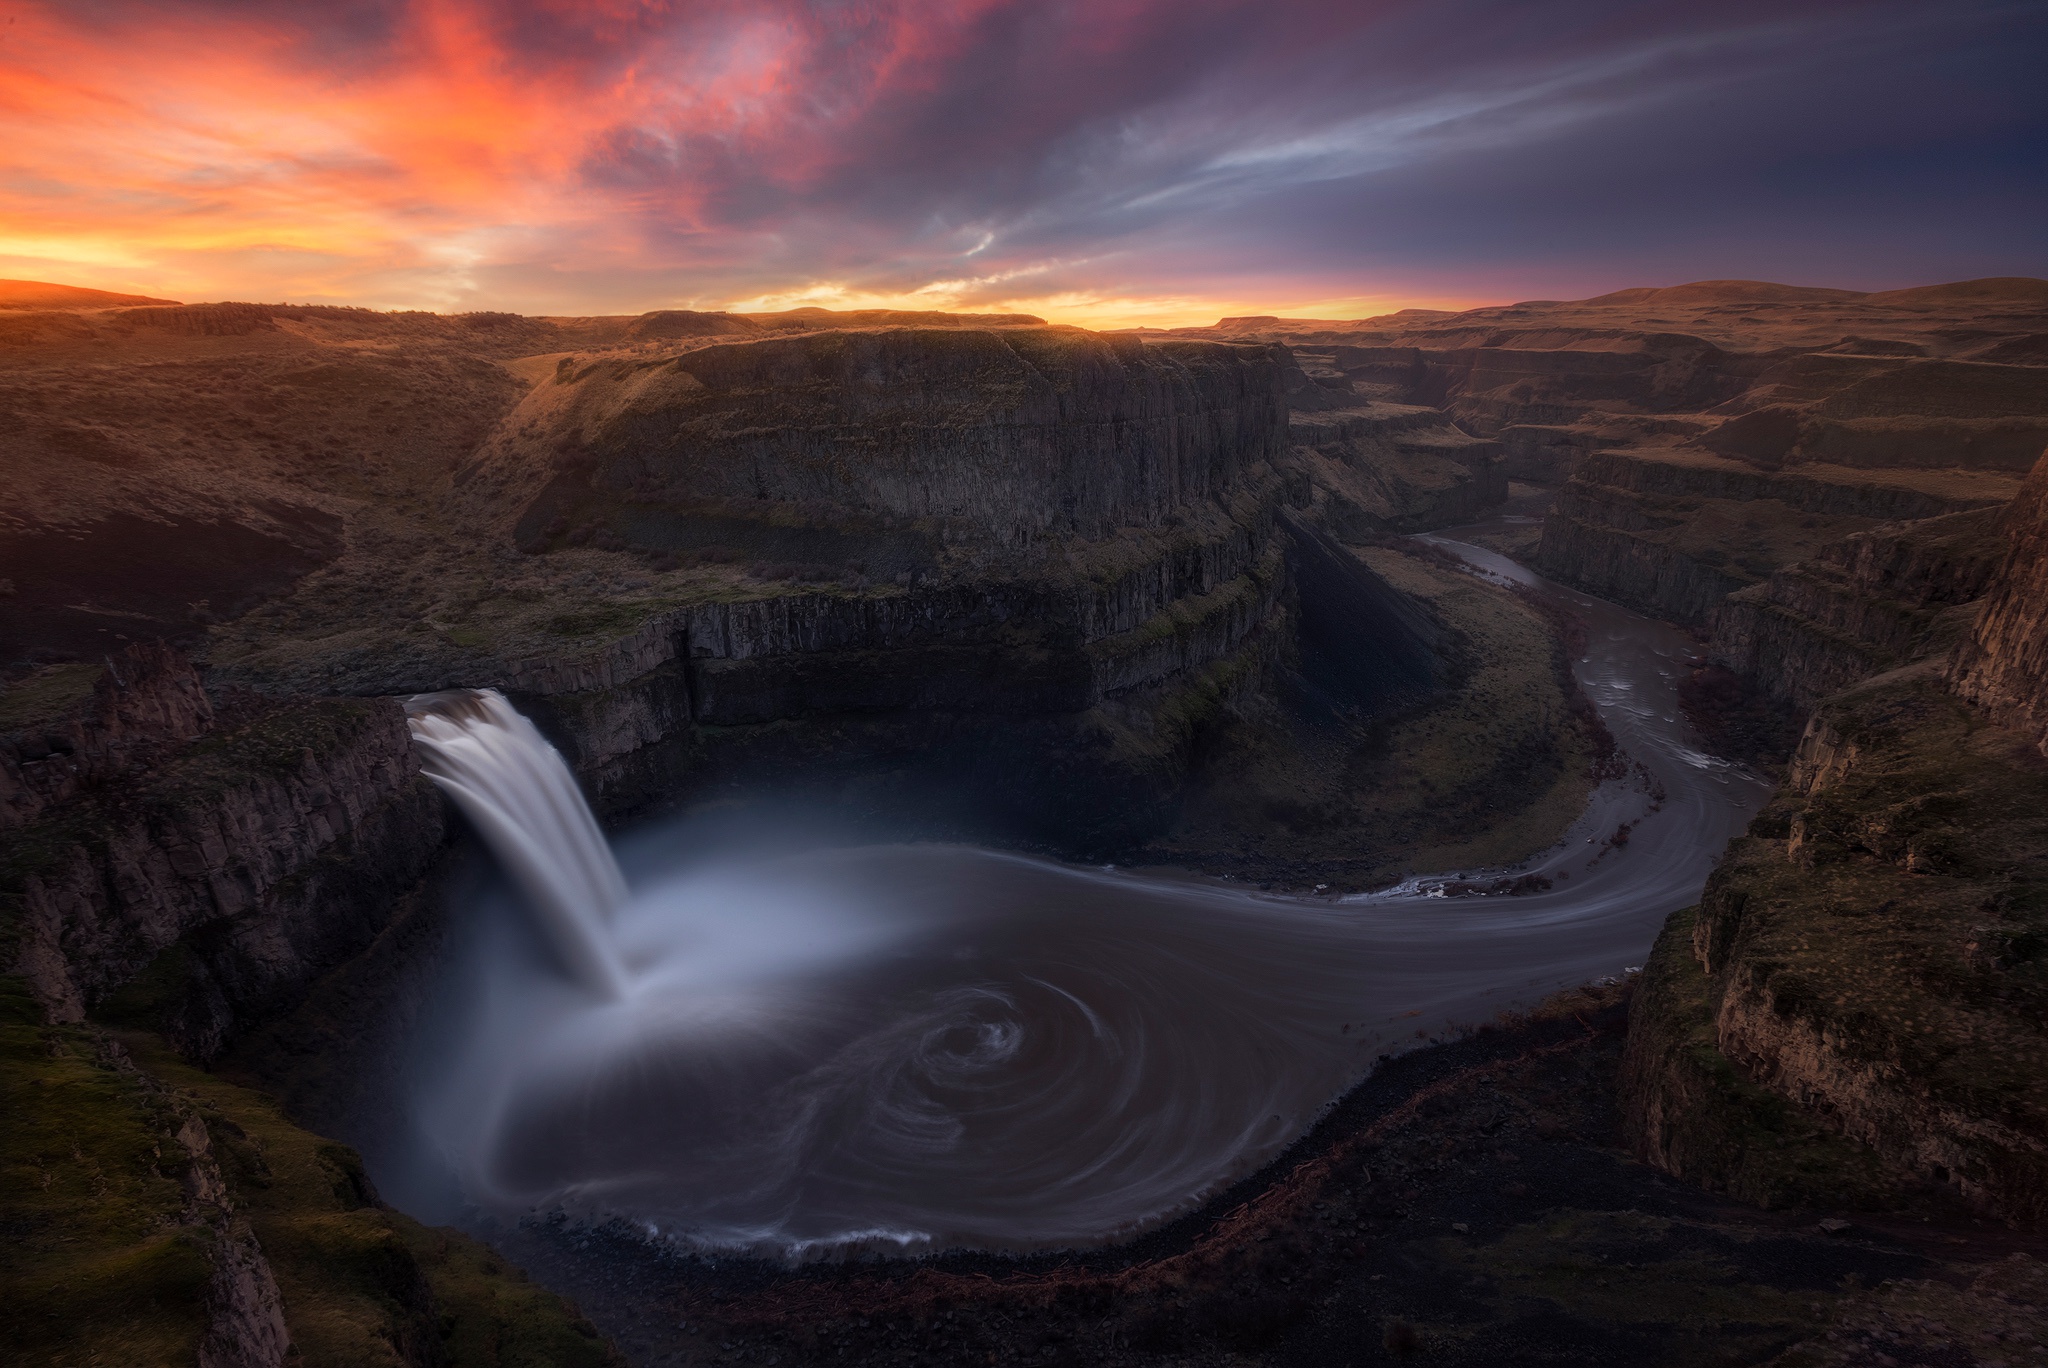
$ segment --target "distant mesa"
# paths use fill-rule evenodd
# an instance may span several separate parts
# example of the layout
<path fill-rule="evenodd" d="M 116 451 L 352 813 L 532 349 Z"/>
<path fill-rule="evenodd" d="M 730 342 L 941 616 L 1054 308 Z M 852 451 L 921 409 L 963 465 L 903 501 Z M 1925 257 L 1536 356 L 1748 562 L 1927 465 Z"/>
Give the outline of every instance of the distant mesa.
<path fill-rule="evenodd" d="M 1649 287 L 1620 290 L 1584 301 L 1588 304 L 1621 304 L 1654 303 L 1676 305 L 1841 301 L 1865 297 L 1860 292 L 1818 287 L 1804 287 L 1749 280 L 1712 280 L 1695 282 L 1669 287 Z"/>
<path fill-rule="evenodd" d="M 1885 291 L 1866 296 L 1870 301 L 1895 304 L 1933 304 L 2005 301 L 2048 305 L 2048 280 L 2028 277 L 1995 277 L 1946 284 Z"/>
<path fill-rule="evenodd" d="M 2048 303 L 2048 280 L 2026 277 L 1997 277 L 1877 292 L 1865 292 L 1744 280 L 1699 281 L 1671 287 L 1623 289 L 1579 302 L 1589 305 L 1645 304 L 1702 306 L 1715 304 L 1818 303 L 1858 300 L 1890 305 L 1933 305 L 2006 301 L 2035 304 Z M 1558 301 L 1531 301 L 1527 304 L 1554 304 Z"/>
<path fill-rule="evenodd" d="M 747 314 L 685 310 L 658 310 L 641 315 L 626 325 L 624 336 L 629 341 L 677 340 L 710 337 L 753 337 L 767 334 L 881 327 L 930 327 L 969 328 L 1047 326 L 1042 318 L 1024 314 L 965 314 L 928 311 L 877 310 L 834 311 L 815 306 L 785 311 Z"/>
<path fill-rule="evenodd" d="M 1272 316 L 1225 316 L 1213 325 L 1165 329 L 1168 333 L 1205 336 L 1220 335 L 1253 335 L 1278 331 L 1301 332 L 1363 330 L 1381 327 L 1390 324 L 1409 324 L 1456 316 L 1456 311 L 1419 308 L 1406 308 L 1388 314 L 1356 319 L 1319 319 Z"/>
<path fill-rule="evenodd" d="M 721 312 L 705 312 L 686 310 L 660 310 L 641 315 L 625 326 L 625 338 L 635 341 L 680 339 L 713 336 L 760 335 L 765 329 L 752 319 Z"/>
<path fill-rule="evenodd" d="M 181 301 L 49 283 L 18 280 L 0 280 L 0 309 L 37 310 L 92 309 L 142 305 L 175 305 Z"/>
<path fill-rule="evenodd" d="M 811 331 L 830 328 L 917 327 L 972 328 L 1048 326 L 1044 319 L 1028 314 L 980 314 L 949 312 L 874 309 L 836 311 L 812 306 L 780 312 L 742 315 L 772 331 Z"/>

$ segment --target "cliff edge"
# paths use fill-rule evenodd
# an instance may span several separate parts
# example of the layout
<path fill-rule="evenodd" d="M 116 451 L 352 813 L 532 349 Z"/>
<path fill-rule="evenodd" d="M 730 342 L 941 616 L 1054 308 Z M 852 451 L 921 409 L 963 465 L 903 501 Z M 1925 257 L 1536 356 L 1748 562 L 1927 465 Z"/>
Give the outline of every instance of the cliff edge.
<path fill-rule="evenodd" d="M 2048 1084 L 2038 1067 L 2048 1050 L 2048 764 L 2043 764 L 2043 698 L 2048 686 L 2048 615 L 2042 612 L 2048 524 L 2048 457 L 2002 522 L 2010 547 L 1992 575 L 1976 625 L 1948 661 L 1936 654 L 1821 700 L 1813 713 L 1782 790 L 1712 875 L 1699 906 L 1675 916 L 1655 949 L 1633 1008 L 1622 1087 L 1628 1131 L 1639 1155 L 1671 1171 L 1760 1202 L 1894 1205 L 1930 1185 L 2019 1224 L 2048 1220 Z M 1870 546 L 1905 585 L 1925 559 Z"/>
<path fill-rule="evenodd" d="M 2028 733 L 2048 754 L 2048 455 L 2043 455 L 2003 520 L 2008 548 L 1973 630 L 1959 648 L 1949 671 L 1957 694 L 1980 705 L 1992 718 Z"/>

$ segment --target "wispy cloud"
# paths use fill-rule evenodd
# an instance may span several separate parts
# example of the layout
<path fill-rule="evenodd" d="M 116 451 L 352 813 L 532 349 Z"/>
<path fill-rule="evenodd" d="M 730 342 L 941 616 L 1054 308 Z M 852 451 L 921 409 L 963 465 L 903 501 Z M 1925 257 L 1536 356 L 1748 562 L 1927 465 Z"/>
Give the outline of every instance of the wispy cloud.
<path fill-rule="evenodd" d="M 1958 227 L 1948 251 L 1914 177 L 1942 176 L 1952 202 L 1962 161 L 1925 156 L 1928 146 L 2017 147 L 2040 130 L 2018 49 L 2048 28 L 2039 5 L 1823 0 L 1693 6 L 1657 0 L 1292 0 L 873 0 L 859 5 L 780 0 L 348 0 L 319 8 L 280 0 L 24 0 L 0 33 L 0 272 L 194 297 L 324 298 L 388 305 L 578 311 L 785 301 L 1025 309 L 1081 320 L 1182 321 L 1220 309 L 1441 301 L 1568 279 L 1615 285 L 1612 251 L 1536 246 L 1531 217 L 1594 236 L 1614 212 L 1573 183 L 1529 190 L 1535 166 L 1562 167 L 1561 182 L 1634 175 L 1642 186 L 1717 176 L 1711 213 L 1646 189 L 1634 211 L 1645 248 L 1631 260 L 1677 275 L 1762 274 L 1808 255 L 1914 279 L 2003 253 L 2007 271 L 2042 270 L 2039 229 Z M 1861 208 L 1831 217 L 1799 196 L 1832 176 L 1851 178 Z M 1890 194 L 1897 219 L 1871 219 L 1867 199 Z"/>

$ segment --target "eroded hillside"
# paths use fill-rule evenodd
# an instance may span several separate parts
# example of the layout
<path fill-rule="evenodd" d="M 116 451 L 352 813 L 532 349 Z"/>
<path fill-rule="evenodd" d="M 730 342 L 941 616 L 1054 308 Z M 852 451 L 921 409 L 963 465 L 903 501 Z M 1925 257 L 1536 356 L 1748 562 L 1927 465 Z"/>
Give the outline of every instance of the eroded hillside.
<path fill-rule="evenodd" d="M 1711 635 L 1711 654 L 1800 709 L 1848 681 L 1908 660 L 1920 635 L 1951 630 L 1920 619 L 1971 596 L 1966 579 L 1918 587 L 1878 618 L 1837 604 L 1842 583 L 1854 597 L 1885 598 L 1877 584 L 1853 582 L 1871 553 L 1863 537 L 1922 536 L 1880 527 L 2005 506 L 2048 441 L 2048 282 L 2017 277 L 1867 294 L 1736 281 L 1623 291 L 1581 302 L 1540 301 L 1452 314 L 1417 310 L 1347 323 L 1245 317 L 1182 335 L 1284 340 L 1333 402 L 1422 405 L 1473 438 L 1498 443 L 1506 477 L 1555 491 L 1542 531 L 1512 548 L 1564 582 Z M 1923 534 L 1953 541 L 1967 519 Z M 1341 479 L 1321 479 L 1333 499 L 1346 498 Z"/>

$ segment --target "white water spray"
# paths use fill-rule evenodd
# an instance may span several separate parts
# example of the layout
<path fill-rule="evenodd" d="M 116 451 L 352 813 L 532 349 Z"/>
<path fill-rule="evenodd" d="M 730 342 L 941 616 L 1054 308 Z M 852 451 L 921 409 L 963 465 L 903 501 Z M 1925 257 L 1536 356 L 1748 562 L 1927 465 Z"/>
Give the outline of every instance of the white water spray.
<path fill-rule="evenodd" d="M 459 805 L 529 899 L 555 952 L 577 982 L 611 1000 L 625 996 L 626 980 L 607 922 L 629 894 L 618 865 L 560 753 L 497 690 L 459 690 L 411 696 L 405 702 L 410 730 L 425 757 L 424 773 Z"/>
<path fill-rule="evenodd" d="M 684 1248 L 816 1257 L 961 1248 L 1031 1251 L 1118 1240 L 1172 1217 L 1273 1157 L 1376 1058 L 1559 987 L 1638 963 L 1667 912 L 1694 900 L 1718 853 L 1763 799 L 1763 784 L 1727 768 L 1702 768 L 1673 693 L 1690 645 L 1671 632 L 1589 600 L 1571 600 L 1590 625 L 1579 678 L 1645 776 L 1603 784 L 1567 838 L 1527 866 L 1556 885 L 1518 898 L 1446 898 L 1446 875 L 1340 901 L 1280 898 L 942 845 L 768 847 L 703 832 L 704 816 L 675 818 L 639 846 L 632 898 L 565 765 L 529 723 L 495 693 L 420 696 L 407 705 L 432 777 L 464 807 L 533 905 L 573 980 L 535 958 L 488 893 L 451 962 L 410 1086 L 416 1140 L 376 1176 L 404 1207 L 441 1224 L 470 1204 L 508 1216 L 544 1209 L 597 1223 L 620 1221 Z M 1627 820 L 1637 829 L 1625 853 L 1589 860 L 1585 841 Z"/>

